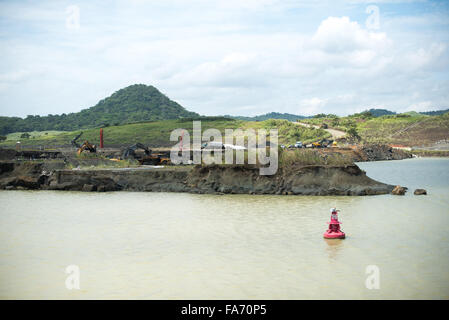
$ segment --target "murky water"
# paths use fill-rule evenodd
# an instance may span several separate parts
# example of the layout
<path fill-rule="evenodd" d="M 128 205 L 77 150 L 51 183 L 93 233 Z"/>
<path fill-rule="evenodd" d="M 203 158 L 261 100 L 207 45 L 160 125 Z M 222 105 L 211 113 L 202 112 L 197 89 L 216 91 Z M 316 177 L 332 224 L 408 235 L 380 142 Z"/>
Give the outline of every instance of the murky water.
<path fill-rule="evenodd" d="M 226 196 L 161 193 L 101 193 L 0 191 L 0 298 L 114 299 L 118 298 L 147 299 L 356 299 L 449 298 L 449 159 L 414 159 L 399 161 L 364 163 L 359 165 L 372 177 L 381 181 L 408 186 L 412 190 L 406 196 L 336 197 L 269 196 L 230 195 Z M 341 208 L 342 229 L 348 234 L 346 240 L 324 240 L 322 236 L 329 218 L 329 207 Z M 76 264 L 80 269 L 80 290 L 67 290 L 65 284 L 66 278 L 65 267 Z M 379 289 L 367 289 L 365 283 L 370 274 L 365 273 L 368 265 L 379 267 Z M 413 188 L 427 188 L 429 196 L 413 196 Z"/>

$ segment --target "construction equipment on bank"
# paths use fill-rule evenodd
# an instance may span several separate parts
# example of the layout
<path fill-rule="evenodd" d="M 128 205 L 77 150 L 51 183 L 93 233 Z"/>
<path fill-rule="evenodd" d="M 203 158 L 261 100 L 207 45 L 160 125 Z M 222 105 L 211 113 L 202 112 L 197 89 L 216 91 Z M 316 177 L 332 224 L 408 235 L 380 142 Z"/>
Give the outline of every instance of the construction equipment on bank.
<path fill-rule="evenodd" d="M 121 159 L 128 159 L 132 158 L 138 161 L 142 165 L 166 165 L 171 164 L 169 154 L 165 153 L 158 153 L 156 154 L 152 152 L 153 151 L 141 143 L 137 143 L 133 145 L 126 148 L 123 153 Z M 140 149 L 145 153 L 143 154 L 135 152 Z"/>
<path fill-rule="evenodd" d="M 323 139 L 322 140 L 315 142 L 314 141 L 311 145 L 312 148 L 324 148 L 332 146 L 332 145 L 334 141 L 335 140 Z"/>
<path fill-rule="evenodd" d="M 84 151 L 87 150 L 92 153 L 96 153 L 96 145 L 90 144 L 86 139 L 82 145 L 81 145 L 76 141 L 80 138 L 83 133 L 82 131 L 79 135 L 78 135 L 73 139 L 72 139 L 71 143 L 74 147 L 78 149 L 77 152 L 78 156 L 79 155 Z"/>
<path fill-rule="evenodd" d="M 312 148 L 321 148 L 322 147 L 321 142 L 313 142 L 312 144 Z"/>

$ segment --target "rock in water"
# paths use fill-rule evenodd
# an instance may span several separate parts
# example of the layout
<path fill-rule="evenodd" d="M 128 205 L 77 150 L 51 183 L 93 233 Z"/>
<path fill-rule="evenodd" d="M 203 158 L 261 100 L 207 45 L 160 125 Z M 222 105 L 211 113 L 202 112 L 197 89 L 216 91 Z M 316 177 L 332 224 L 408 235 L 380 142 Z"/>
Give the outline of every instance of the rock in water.
<path fill-rule="evenodd" d="M 395 186 L 391 193 L 391 194 L 396 195 L 404 195 L 406 193 L 407 189 L 406 187 L 402 187 L 398 185 L 396 186 Z"/>
<path fill-rule="evenodd" d="M 417 189 L 414 191 L 414 195 L 427 195 L 427 191 L 424 189 Z"/>

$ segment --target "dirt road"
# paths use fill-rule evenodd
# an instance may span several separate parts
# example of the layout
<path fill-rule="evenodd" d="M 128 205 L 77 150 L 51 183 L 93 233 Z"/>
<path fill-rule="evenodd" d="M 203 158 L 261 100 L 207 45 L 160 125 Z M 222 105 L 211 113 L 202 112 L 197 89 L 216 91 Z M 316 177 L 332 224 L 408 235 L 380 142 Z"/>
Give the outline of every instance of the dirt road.
<path fill-rule="evenodd" d="M 323 129 L 331 134 L 333 139 L 338 139 L 344 137 L 346 134 L 346 132 L 340 130 L 332 129 Z M 316 129 L 321 128 L 317 125 L 312 125 L 304 123 L 298 122 L 293 122 L 296 124 L 307 127 L 315 127 Z"/>

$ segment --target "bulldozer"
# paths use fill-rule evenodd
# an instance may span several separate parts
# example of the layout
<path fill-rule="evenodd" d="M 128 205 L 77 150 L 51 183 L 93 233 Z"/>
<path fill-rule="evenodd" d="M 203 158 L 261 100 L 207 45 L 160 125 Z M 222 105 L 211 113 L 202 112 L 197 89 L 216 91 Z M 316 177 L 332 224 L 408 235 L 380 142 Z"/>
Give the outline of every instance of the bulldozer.
<path fill-rule="evenodd" d="M 87 150 L 92 153 L 96 153 L 96 145 L 90 144 L 89 141 L 85 140 L 83 144 L 81 146 L 77 141 L 81 136 L 83 133 L 82 131 L 81 133 L 77 135 L 74 139 L 72 139 L 71 143 L 76 149 L 77 147 L 77 154 L 80 155 L 83 151 Z"/>
<path fill-rule="evenodd" d="M 123 153 L 121 159 L 128 159 L 132 158 L 138 161 L 142 165 L 167 165 L 171 163 L 169 156 L 167 154 L 161 153 L 154 154 L 151 149 L 150 149 L 141 143 L 137 143 L 133 145 L 126 148 Z M 135 152 L 139 149 L 142 149 L 144 152 L 144 156 Z"/>

